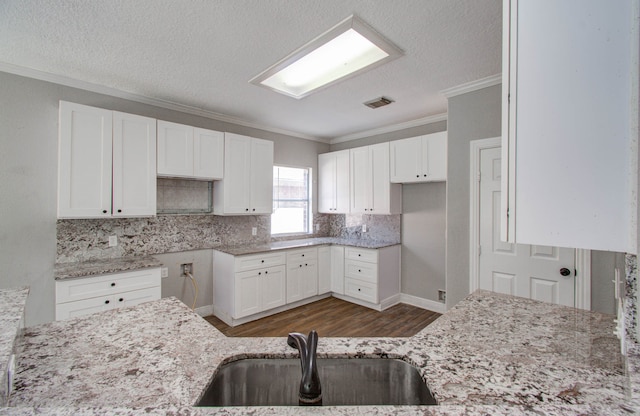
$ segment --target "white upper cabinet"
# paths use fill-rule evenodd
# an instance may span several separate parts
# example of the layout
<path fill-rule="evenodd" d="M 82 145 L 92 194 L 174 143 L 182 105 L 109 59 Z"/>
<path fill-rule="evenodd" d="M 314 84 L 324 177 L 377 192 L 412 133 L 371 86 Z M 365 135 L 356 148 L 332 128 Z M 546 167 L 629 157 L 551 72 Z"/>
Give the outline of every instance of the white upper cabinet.
<path fill-rule="evenodd" d="M 638 111 L 638 0 L 616 3 L 615 7 L 605 1 L 565 0 L 560 2 L 553 0 L 520 1 L 504 0 L 503 89 L 502 238 L 509 242 L 636 253 L 634 214 L 637 170 L 636 151 Z"/>
<path fill-rule="evenodd" d="M 58 218 L 96 218 L 146 216 L 153 216 L 156 212 L 156 119 L 122 113 L 61 101 L 59 115 L 59 145 Z"/>
<path fill-rule="evenodd" d="M 400 214 L 402 209 L 402 189 L 400 184 L 391 184 L 389 177 L 389 142 L 350 149 L 350 213 L 379 214 Z"/>
<path fill-rule="evenodd" d="M 224 133 L 205 129 L 197 128 L 191 126 L 158 120 L 158 158 L 157 175 L 161 177 L 179 177 L 195 179 L 210 180 L 222 179 L 223 175 L 224 151 Z"/>
<path fill-rule="evenodd" d="M 432 134 L 394 141 L 390 142 L 390 181 L 393 183 L 408 183 L 442 181 L 446 181 L 447 159 L 447 132 L 440 132 Z"/>
<path fill-rule="evenodd" d="M 340 151 L 322 154 L 318 155 L 319 185 L 318 196 L 319 194 L 318 208 L 319 212 L 324 213 L 342 214 L 349 213 L 349 149 Z"/>
<path fill-rule="evenodd" d="M 271 214 L 273 202 L 273 142 L 269 141 L 231 133 L 225 133 L 224 158 L 224 180 L 214 183 L 214 214 L 221 215 L 238 215 Z"/>

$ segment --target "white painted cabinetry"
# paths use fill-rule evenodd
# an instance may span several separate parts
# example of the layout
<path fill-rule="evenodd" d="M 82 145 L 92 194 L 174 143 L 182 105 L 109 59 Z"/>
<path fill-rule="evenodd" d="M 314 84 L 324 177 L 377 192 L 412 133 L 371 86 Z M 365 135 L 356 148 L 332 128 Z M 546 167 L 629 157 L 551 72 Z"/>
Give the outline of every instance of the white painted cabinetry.
<path fill-rule="evenodd" d="M 318 294 L 323 294 L 331 292 L 331 246 L 321 246 L 317 248 L 318 252 Z"/>
<path fill-rule="evenodd" d="M 157 125 L 157 142 L 158 148 L 157 175 L 161 177 L 179 177 L 206 180 L 218 180 L 223 178 L 224 150 L 224 133 L 181 124 L 158 120 Z"/>
<path fill-rule="evenodd" d="M 59 118 L 58 218 L 95 218 L 152 216 L 156 215 L 156 120 L 150 118 L 60 101 Z"/>
<path fill-rule="evenodd" d="M 214 251 L 213 261 L 214 295 L 214 314 L 230 326 L 240 323 L 239 319 L 281 306 L 286 303 L 286 253 L 282 251 L 271 253 L 263 253 L 252 255 L 235 256 L 218 251 Z"/>
<path fill-rule="evenodd" d="M 56 312 L 56 321 L 90 314 L 116 308 L 136 305 L 143 302 L 161 299 L 161 268 L 150 268 L 135 271 L 106 275 L 60 280 L 56 281 L 55 290 Z"/>
<path fill-rule="evenodd" d="M 379 214 L 397 214 L 402 212 L 402 191 L 401 184 L 391 184 L 389 177 L 389 142 L 350 149 L 350 213 Z"/>
<path fill-rule="evenodd" d="M 637 163 L 638 79 L 638 1 L 618 2 L 614 8 L 609 2 L 573 0 L 559 1 L 547 0 L 526 1 L 504 0 L 503 48 L 502 239 L 515 243 L 605 250 L 636 253 L 635 229 Z"/>
<path fill-rule="evenodd" d="M 340 151 L 321 154 L 318 157 L 319 181 L 318 198 L 318 210 L 322 213 L 339 214 L 349 213 L 350 206 L 349 185 L 349 149 Z"/>
<path fill-rule="evenodd" d="M 286 277 L 287 283 L 287 288 L 286 303 L 292 303 L 304 299 L 312 297 L 318 294 L 318 248 L 310 248 L 287 251 L 287 273 Z"/>
<path fill-rule="evenodd" d="M 399 302 L 400 296 L 400 245 L 376 249 L 370 249 L 351 247 L 344 247 L 344 295 L 357 300 L 364 301 L 364 305 L 378 310 L 382 310 Z"/>
<path fill-rule="evenodd" d="M 393 183 L 408 183 L 423 182 L 446 181 L 447 171 L 447 132 L 440 132 L 427 135 L 394 141 L 390 142 L 390 181 Z"/>
<path fill-rule="evenodd" d="M 221 215 L 240 215 L 271 214 L 273 207 L 273 142 L 225 132 L 224 159 L 224 179 L 214 183 L 214 214 Z"/>

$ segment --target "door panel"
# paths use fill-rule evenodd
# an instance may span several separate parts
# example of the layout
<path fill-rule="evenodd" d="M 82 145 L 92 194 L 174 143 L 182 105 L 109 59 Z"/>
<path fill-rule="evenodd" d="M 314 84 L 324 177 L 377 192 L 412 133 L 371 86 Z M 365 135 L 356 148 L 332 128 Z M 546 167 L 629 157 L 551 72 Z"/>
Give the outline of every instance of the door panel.
<path fill-rule="evenodd" d="M 575 268 L 575 249 L 541 246 L 535 246 L 507 243 L 500 240 L 501 180 L 500 147 L 481 150 L 480 179 L 480 229 L 479 288 L 569 306 L 574 306 L 575 288 L 575 278 L 572 273 Z M 572 271 L 571 275 L 565 277 L 560 274 L 562 267 Z"/>

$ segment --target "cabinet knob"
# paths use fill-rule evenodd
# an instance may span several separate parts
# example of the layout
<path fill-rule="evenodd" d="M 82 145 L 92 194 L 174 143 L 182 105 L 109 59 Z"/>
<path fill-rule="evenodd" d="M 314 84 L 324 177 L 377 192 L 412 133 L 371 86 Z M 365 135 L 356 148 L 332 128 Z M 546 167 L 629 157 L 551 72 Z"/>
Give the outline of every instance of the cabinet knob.
<path fill-rule="evenodd" d="M 309 265 L 305 263 L 305 266 L 307 266 Z"/>
<path fill-rule="evenodd" d="M 109 300 L 104 300 L 106 301 L 103 303 L 108 304 L 111 302 Z"/>
<path fill-rule="evenodd" d="M 266 261 L 262 260 L 261 259 L 261 263 L 264 263 Z"/>
<path fill-rule="evenodd" d="M 361 272 L 361 269 L 359 269 L 358 272 Z"/>
<path fill-rule="evenodd" d="M 359 252 L 358 257 L 361 257 L 361 254 Z"/>
<path fill-rule="evenodd" d="M 252 211 L 256 211 L 255 207 L 254 209 L 253 207 Z"/>
<path fill-rule="evenodd" d="M 417 178 L 419 178 L 419 175 L 416 175 Z"/>
<path fill-rule="evenodd" d="M 422 175 L 425 177 L 427 177 L 427 174 Z"/>
<path fill-rule="evenodd" d="M 123 211 L 120 209 L 118 209 L 117 212 L 120 213 Z"/>
<path fill-rule="evenodd" d="M 114 283 L 113 281 L 110 286 L 113 287 L 117 286 L 116 285 L 115 281 Z"/>
<path fill-rule="evenodd" d="M 258 275 L 261 275 L 263 273 L 259 272 Z"/>
<path fill-rule="evenodd" d="M 359 293 L 361 290 L 359 287 L 358 289 Z"/>
<path fill-rule="evenodd" d="M 268 271 L 265 271 L 265 275 L 268 274 Z"/>
<path fill-rule="evenodd" d="M 106 214 L 107 212 L 107 210 L 103 210 L 102 213 Z"/>
<path fill-rule="evenodd" d="M 119 302 L 123 302 L 125 300 L 123 298 L 119 298 Z"/>
<path fill-rule="evenodd" d="M 302 264 L 300 264 L 299 267 L 302 267 Z"/>
<path fill-rule="evenodd" d="M 249 208 L 246 208 L 245 211 L 248 212 L 249 210 Z"/>

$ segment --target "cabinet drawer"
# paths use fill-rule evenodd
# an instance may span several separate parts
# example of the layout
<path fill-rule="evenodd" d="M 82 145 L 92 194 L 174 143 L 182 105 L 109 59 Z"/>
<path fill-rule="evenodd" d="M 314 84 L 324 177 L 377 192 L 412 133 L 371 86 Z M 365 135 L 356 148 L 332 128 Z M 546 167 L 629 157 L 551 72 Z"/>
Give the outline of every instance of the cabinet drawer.
<path fill-rule="evenodd" d="M 284 252 L 279 252 L 277 253 L 264 253 L 253 255 L 238 256 L 235 260 L 235 271 L 239 272 L 280 265 L 284 265 L 286 256 Z"/>
<path fill-rule="evenodd" d="M 305 249 L 293 250 L 287 251 L 287 264 L 294 263 L 301 263 L 303 262 L 317 259 L 318 253 L 317 248 L 310 249 Z"/>
<path fill-rule="evenodd" d="M 159 287 L 161 283 L 160 268 L 151 268 L 122 273 L 58 281 L 56 283 L 56 303 L 63 303 L 110 295 L 118 293 L 154 287 Z"/>
<path fill-rule="evenodd" d="M 161 289 L 159 285 L 155 287 L 149 288 L 122 293 L 85 299 L 71 302 L 61 303 L 56 305 L 56 320 L 59 320 L 82 316 L 117 308 L 136 305 L 145 302 L 160 299 L 161 295 Z"/>
<path fill-rule="evenodd" d="M 377 284 L 377 264 L 364 262 L 362 261 L 347 259 L 345 262 L 345 277 L 352 278 L 368 282 L 375 284 Z"/>
<path fill-rule="evenodd" d="M 346 295 L 369 302 L 374 303 L 378 303 L 377 285 L 370 283 L 357 280 L 349 278 L 345 278 L 345 295 Z"/>
<path fill-rule="evenodd" d="M 368 262 L 377 263 L 378 259 L 378 253 L 376 249 L 368 249 L 353 247 L 345 247 L 345 259 L 350 259 L 364 261 Z"/>

